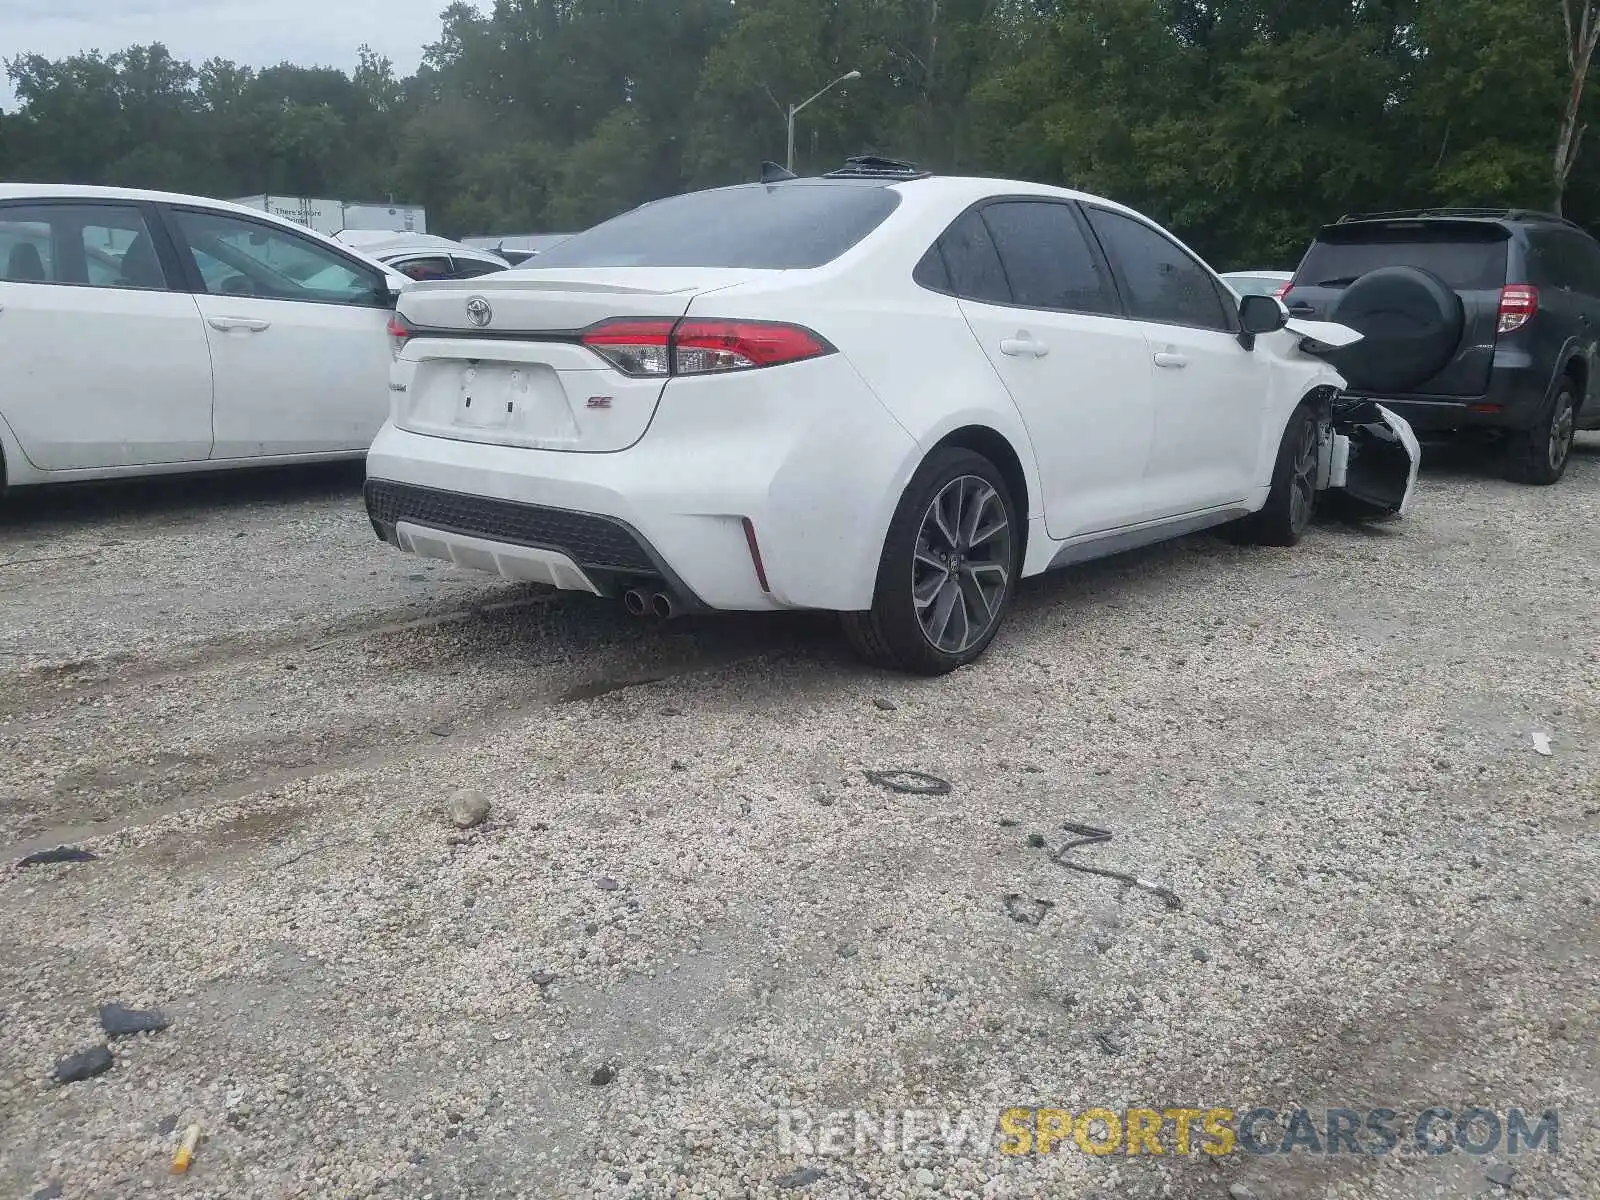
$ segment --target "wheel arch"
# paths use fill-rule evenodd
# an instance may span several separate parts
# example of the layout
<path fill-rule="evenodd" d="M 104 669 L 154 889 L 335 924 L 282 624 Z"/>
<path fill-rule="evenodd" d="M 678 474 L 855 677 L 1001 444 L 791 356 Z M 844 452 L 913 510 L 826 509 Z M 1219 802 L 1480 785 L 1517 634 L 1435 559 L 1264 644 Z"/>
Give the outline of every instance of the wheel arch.
<path fill-rule="evenodd" d="M 944 448 L 961 448 L 980 454 L 992 462 L 1001 473 L 1012 494 L 1011 498 L 1018 512 L 1021 535 L 1017 562 L 1025 562 L 1031 501 L 1026 472 L 1019 454 L 1006 436 L 991 426 L 978 424 L 968 424 L 951 431 L 926 450 L 922 460 Z"/>
<path fill-rule="evenodd" d="M 1581 411 L 1585 404 L 1590 378 L 1590 365 L 1583 355 L 1574 349 L 1557 369 L 1553 385 L 1558 385 L 1562 377 L 1571 379 L 1577 392 L 1576 407 Z"/>

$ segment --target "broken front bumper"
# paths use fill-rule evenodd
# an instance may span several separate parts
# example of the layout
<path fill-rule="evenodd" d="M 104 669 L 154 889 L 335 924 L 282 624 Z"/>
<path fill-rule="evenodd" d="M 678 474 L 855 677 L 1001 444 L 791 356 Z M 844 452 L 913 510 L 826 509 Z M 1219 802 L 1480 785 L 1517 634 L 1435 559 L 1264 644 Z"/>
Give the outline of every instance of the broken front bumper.
<path fill-rule="evenodd" d="M 1323 445 L 1322 488 L 1341 496 L 1358 514 L 1371 518 L 1406 515 L 1413 503 L 1421 457 L 1421 447 L 1408 421 L 1391 410 L 1371 400 L 1342 398 L 1333 402 L 1329 420 L 1329 431 Z"/>

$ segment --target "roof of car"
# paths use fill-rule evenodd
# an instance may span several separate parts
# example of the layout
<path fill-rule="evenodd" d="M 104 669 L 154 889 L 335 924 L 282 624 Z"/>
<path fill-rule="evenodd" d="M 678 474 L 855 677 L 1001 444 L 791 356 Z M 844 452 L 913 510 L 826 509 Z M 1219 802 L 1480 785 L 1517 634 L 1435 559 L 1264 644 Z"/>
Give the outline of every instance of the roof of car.
<path fill-rule="evenodd" d="M 1434 207 L 1385 211 L 1349 213 L 1341 216 L 1333 225 L 1383 224 L 1393 222 L 1418 222 L 1439 221 L 1462 222 L 1557 224 L 1581 230 L 1577 223 L 1556 214 L 1537 210 L 1494 207 Z"/>
<path fill-rule="evenodd" d="M 422 233 L 389 232 L 386 236 L 366 236 L 387 231 L 342 231 L 335 237 L 340 241 L 353 246 L 372 256 L 389 256 L 411 252 L 426 252 L 465 253 L 473 257 L 505 261 L 491 250 L 470 246 L 441 236 Z"/>
<path fill-rule="evenodd" d="M 768 182 L 747 182 L 710 190 L 746 190 L 760 188 L 824 187 L 892 189 L 906 196 L 961 200 L 970 203 L 993 196 L 1031 196 L 1087 202 L 1136 216 L 1134 211 L 1119 203 L 1097 195 L 1046 184 L 997 177 L 924 175 L 912 178 L 891 175 L 875 176 L 829 176 L 823 175 Z"/>
<path fill-rule="evenodd" d="M 162 202 L 182 204 L 200 204 L 256 216 L 273 216 L 260 210 L 209 197 L 153 190 L 90 185 L 34 183 L 0 183 L 0 199 L 102 199 Z"/>

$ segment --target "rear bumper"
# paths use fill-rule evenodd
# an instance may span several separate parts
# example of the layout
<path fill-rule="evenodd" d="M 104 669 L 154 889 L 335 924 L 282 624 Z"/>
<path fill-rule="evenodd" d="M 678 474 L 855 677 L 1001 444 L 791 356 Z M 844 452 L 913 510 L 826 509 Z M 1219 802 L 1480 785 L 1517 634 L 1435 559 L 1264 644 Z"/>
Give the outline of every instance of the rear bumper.
<path fill-rule="evenodd" d="M 1417 395 L 1387 396 L 1350 393 L 1351 397 L 1376 400 L 1402 417 L 1418 432 L 1439 432 L 1462 429 L 1526 429 L 1532 427 L 1543 413 L 1551 382 L 1550 374 L 1527 363 L 1502 364 L 1498 362 L 1491 372 L 1488 390 L 1479 396 L 1451 397 Z"/>
<path fill-rule="evenodd" d="M 369 478 L 364 489 L 365 504 L 375 531 L 382 540 L 403 550 L 516 579 L 603 595 L 615 595 L 631 580 L 658 579 L 676 593 L 683 607 L 703 607 L 702 603 L 637 531 L 616 518 Z"/>
<path fill-rule="evenodd" d="M 896 485 L 920 455 L 916 443 L 864 385 L 841 354 L 772 371 L 761 379 L 683 379 L 670 382 L 645 437 L 625 452 L 577 453 L 493 445 L 408 432 L 386 423 L 368 453 L 367 505 L 376 530 L 390 543 L 516 578 L 550 578 L 555 585 L 606 594 L 660 580 L 686 608 L 743 609 L 809 608 L 848 611 L 870 608 L 885 531 L 899 497 Z M 745 522 L 749 522 L 761 560 L 759 572 Z M 400 536 L 401 524 L 423 531 L 423 536 Z M 534 549 L 534 556 L 495 547 Z"/>

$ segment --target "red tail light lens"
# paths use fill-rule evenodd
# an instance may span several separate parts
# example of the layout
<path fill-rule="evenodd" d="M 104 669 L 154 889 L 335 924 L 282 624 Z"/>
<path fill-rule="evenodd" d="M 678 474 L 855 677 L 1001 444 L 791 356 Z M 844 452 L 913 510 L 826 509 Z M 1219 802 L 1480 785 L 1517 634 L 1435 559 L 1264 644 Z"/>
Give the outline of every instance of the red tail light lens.
<path fill-rule="evenodd" d="M 1524 326 L 1538 310 L 1538 293 L 1536 288 L 1530 285 L 1519 284 L 1502 287 L 1498 313 L 1497 333 L 1511 332 Z"/>
<path fill-rule="evenodd" d="M 670 342 L 675 320 L 622 320 L 606 322 L 582 334 L 582 342 L 624 374 L 638 377 L 665 376 L 671 373 Z"/>
<path fill-rule="evenodd" d="M 1275 292 L 1275 297 L 1281 301 L 1284 299 L 1293 286 L 1293 280 L 1283 282 Z"/>
<path fill-rule="evenodd" d="M 815 335 L 800 327 L 776 323 L 710 320 L 684 320 L 674 335 L 674 366 L 677 374 L 694 374 L 779 365 L 821 356 L 831 349 Z"/>
<path fill-rule="evenodd" d="M 390 341 L 392 356 L 398 358 L 405 344 L 417 332 L 397 312 L 388 317 L 387 332 Z"/>
<path fill-rule="evenodd" d="M 773 322 L 702 319 L 677 320 L 619 320 L 605 322 L 586 331 L 580 340 L 621 372 L 636 377 L 707 374 L 767 367 L 805 360 L 831 353 L 834 348 L 815 334 L 799 326 Z"/>

